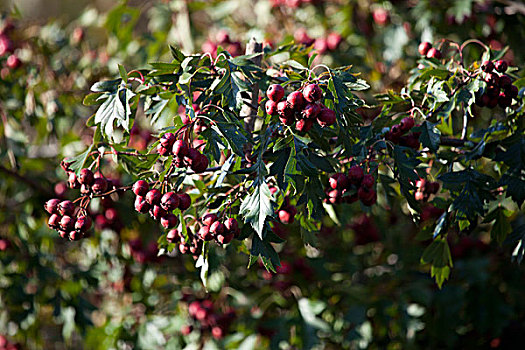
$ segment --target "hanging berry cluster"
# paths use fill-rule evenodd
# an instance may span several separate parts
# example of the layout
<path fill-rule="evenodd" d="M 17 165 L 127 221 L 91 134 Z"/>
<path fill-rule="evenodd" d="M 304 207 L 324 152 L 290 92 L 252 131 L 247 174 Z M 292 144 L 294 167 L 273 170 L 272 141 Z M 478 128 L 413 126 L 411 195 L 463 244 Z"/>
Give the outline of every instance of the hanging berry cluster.
<path fill-rule="evenodd" d="M 233 308 L 229 307 L 223 312 L 215 308 L 212 301 L 208 299 L 197 300 L 190 303 L 188 307 L 188 312 L 190 316 L 194 321 L 194 325 L 187 325 L 181 328 L 181 332 L 184 336 L 194 331 L 194 326 L 199 328 L 201 333 L 210 332 L 213 337 L 217 339 L 223 338 L 230 326 L 236 318 L 236 313 Z"/>
<path fill-rule="evenodd" d="M 476 99 L 476 104 L 480 107 L 494 108 L 498 105 L 503 108 L 508 107 L 512 105 L 512 100 L 518 96 L 518 87 L 512 84 L 512 80 L 510 76 L 504 74 L 507 70 L 508 66 L 507 62 L 503 60 L 496 61 L 486 61 L 481 64 L 481 69 L 484 73 L 483 80 L 488 84 L 484 91 L 477 94 Z"/>
<path fill-rule="evenodd" d="M 201 226 L 198 232 L 198 236 L 201 240 L 205 241 L 209 241 L 214 240 L 219 244 L 227 244 L 232 241 L 233 238 L 239 237 L 240 233 L 239 226 L 237 220 L 232 218 L 228 218 L 223 222 L 221 222 L 216 214 L 208 214 L 203 217 Z"/>
<path fill-rule="evenodd" d="M 420 149 L 420 143 L 419 138 L 421 134 L 420 132 L 414 132 L 408 133 L 415 125 L 414 118 L 410 117 L 406 117 L 398 124 L 393 125 L 390 129 L 385 135 L 385 139 L 395 144 L 412 148 L 416 150 Z"/>
<path fill-rule="evenodd" d="M 179 230 L 175 229 L 170 230 L 167 234 L 166 239 L 169 243 L 178 244 L 178 249 L 181 254 L 186 254 L 190 253 L 195 261 L 202 252 L 203 241 L 194 235 L 188 227 L 187 232 L 187 239 L 182 235 L 180 234 Z"/>
<path fill-rule="evenodd" d="M 159 143 L 157 147 L 157 152 L 162 156 L 175 155 L 174 163 L 178 168 L 189 167 L 196 173 L 202 173 L 208 168 L 209 162 L 208 158 L 203 154 L 194 148 L 190 148 L 184 140 L 176 140 L 176 135 L 172 133 L 166 133 L 159 138 Z"/>
<path fill-rule="evenodd" d="M 62 200 L 56 199 L 51 199 L 46 202 L 44 207 L 47 212 L 51 215 L 48 220 L 49 227 L 56 230 L 62 238 L 68 239 L 75 241 L 83 238 L 92 225 L 92 220 L 86 213 L 85 209 L 77 207 L 74 203 L 68 200 L 60 201 Z"/>
<path fill-rule="evenodd" d="M 433 47 L 431 43 L 427 42 L 421 42 L 418 48 L 418 52 L 423 56 L 430 58 L 440 59 L 442 58 L 442 54 L 440 50 L 436 48 Z"/>
<path fill-rule="evenodd" d="M 336 173 L 329 178 L 329 186 L 325 191 L 327 195 L 326 201 L 333 204 L 346 203 L 353 203 L 359 200 L 366 206 L 370 206 L 376 203 L 377 199 L 377 194 L 374 189 L 375 181 L 374 177 L 370 174 L 365 174 L 363 168 L 358 165 L 354 165 L 349 170 L 347 176 L 343 173 Z"/>
<path fill-rule="evenodd" d="M 278 84 L 273 84 L 267 90 L 266 94 L 269 100 L 266 102 L 265 107 L 266 112 L 271 115 L 278 115 L 281 122 L 285 125 L 290 126 L 295 124 L 295 129 L 300 132 L 308 132 L 313 126 L 315 120 L 321 127 L 332 126 L 336 121 L 336 115 L 334 111 L 323 105 L 320 101 L 324 95 L 318 84 L 309 84 L 302 91 L 295 91 L 289 94 L 285 100 L 283 100 L 285 93 L 284 88 Z"/>

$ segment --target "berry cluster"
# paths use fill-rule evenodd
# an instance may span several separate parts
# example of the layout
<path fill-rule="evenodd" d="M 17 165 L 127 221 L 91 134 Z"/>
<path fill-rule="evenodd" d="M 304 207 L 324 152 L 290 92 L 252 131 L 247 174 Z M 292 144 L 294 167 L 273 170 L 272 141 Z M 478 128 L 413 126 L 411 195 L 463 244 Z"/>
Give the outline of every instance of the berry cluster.
<path fill-rule="evenodd" d="M 306 132 L 311 129 L 315 120 L 323 127 L 333 125 L 336 121 L 336 115 L 334 111 L 324 106 L 320 101 L 324 95 L 318 84 L 309 84 L 301 91 L 295 91 L 289 94 L 285 100 L 283 100 L 285 92 L 283 87 L 278 84 L 273 84 L 268 89 L 266 93 L 268 100 L 265 105 L 265 109 L 268 114 L 273 115 L 277 114 L 282 123 L 289 126 L 294 124 L 297 131 L 302 132 Z"/>
<path fill-rule="evenodd" d="M 334 32 L 329 33 L 326 37 L 322 37 L 314 39 L 309 36 L 307 32 L 304 28 L 299 28 L 294 34 L 294 40 L 298 43 L 302 44 L 306 46 L 314 45 L 314 50 L 320 54 L 323 54 L 328 51 L 333 51 L 337 49 L 343 40 L 342 36 L 338 33 Z"/>
<path fill-rule="evenodd" d="M 442 54 L 440 50 L 436 48 L 433 47 L 431 43 L 427 42 L 421 42 L 418 48 L 418 52 L 423 56 L 430 58 L 440 59 L 442 58 Z"/>
<path fill-rule="evenodd" d="M 19 59 L 17 55 L 13 53 L 14 51 L 14 47 L 13 42 L 8 34 L 14 29 L 14 25 L 11 22 L 7 21 L 1 29 L 0 27 L 0 57 L 8 56 L 7 57 L 5 64 L 8 69 L 15 69 L 19 68 L 22 64 L 21 60 Z"/>
<path fill-rule="evenodd" d="M 107 191 L 110 186 L 107 179 L 99 172 L 93 173 L 89 168 L 82 168 L 78 176 L 77 176 L 75 172 L 68 170 L 68 184 L 70 188 L 75 189 L 80 189 L 81 194 L 86 195 L 93 194 L 101 194 Z"/>
<path fill-rule="evenodd" d="M 191 204 L 191 199 L 189 195 L 185 193 L 178 194 L 174 192 L 168 192 L 163 195 L 159 189 L 151 189 L 148 183 L 143 180 L 138 180 L 132 187 L 132 191 L 136 195 L 134 203 L 135 210 L 140 213 L 149 213 L 152 218 L 160 221 L 161 225 L 166 229 L 170 229 L 176 227 L 178 224 L 178 218 L 171 212 L 177 208 L 183 211 L 189 208 Z"/>
<path fill-rule="evenodd" d="M 170 230 L 167 234 L 166 238 L 169 243 L 178 243 L 178 249 L 181 254 L 186 254 L 191 253 L 195 261 L 201 253 L 202 249 L 203 241 L 193 234 L 189 228 L 187 230 L 188 240 L 185 239 L 183 235 L 181 235 L 177 229 Z"/>
<path fill-rule="evenodd" d="M 496 61 L 486 61 L 482 63 L 481 68 L 484 73 L 484 77 L 483 79 L 487 84 L 487 86 L 483 93 L 479 92 L 476 96 L 476 104 L 480 107 L 494 108 L 498 105 L 503 108 L 508 107 L 512 105 L 512 99 L 518 97 L 518 88 L 512 84 L 512 80 L 510 76 L 504 74 L 507 70 L 508 66 L 507 62 L 503 60 Z"/>
<path fill-rule="evenodd" d="M 295 206 L 291 205 L 288 196 L 286 196 L 281 207 L 278 212 L 278 216 L 281 223 L 284 224 L 291 224 L 294 222 L 294 218 L 297 213 L 297 210 Z"/>
<path fill-rule="evenodd" d="M 414 132 L 404 135 L 409 131 L 415 126 L 415 120 L 411 117 L 406 117 L 398 124 L 393 125 L 390 129 L 385 135 L 385 139 L 393 143 L 412 148 L 416 150 L 420 149 L 420 143 L 419 139 L 421 132 Z"/>
<path fill-rule="evenodd" d="M 210 332 L 215 339 L 222 339 L 235 319 L 237 314 L 233 308 L 229 307 L 223 312 L 215 308 L 212 301 L 208 299 L 197 300 L 190 303 L 188 307 L 188 312 L 200 329 L 201 333 L 206 332 Z M 190 334 L 194 329 L 193 325 L 187 325 L 182 327 L 181 332 L 184 336 Z"/>
<path fill-rule="evenodd" d="M 57 230 L 62 238 L 68 238 L 73 241 L 79 240 L 84 237 L 86 232 L 91 228 L 92 224 L 91 218 L 80 210 L 69 200 L 62 200 L 56 199 L 51 199 L 46 202 L 44 207 L 47 212 L 51 215 L 48 220 L 48 224 L 50 228 Z"/>
<path fill-rule="evenodd" d="M 243 49 L 240 41 L 232 41 L 227 31 L 221 30 L 217 32 L 215 40 L 209 39 L 203 43 L 201 48 L 203 52 L 211 54 L 213 58 L 217 58 L 217 49 L 219 46 L 225 49 L 229 53 L 233 56 L 238 56 L 243 54 Z"/>
<path fill-rule="evenodd" d="M 355 165 L 350 168 L 347 175 L 343 173 L 336 173 L 329 178 L 329 187 L 324 191 L 327 195 L 326 201 L 333 204 L 343 203 L 351 203 L 355 202 L 359 199 L 365 206 L 370 206 L 376 203 L 377 199 L 377 194 L 374 189 L 375 181 L 374 177 L 370 174 L 364 174 L 364 170 L 361 166 Z"/>
<path fill-rule="evenodd" d="M 209 162 L 208 158 L 203 154 L 199 152 L 196 148 L 190 148 L 184 140 L 177 140 L 175 134 L 171 133 L 166 133 L 159 139 L 159 143 L 157 147 L 157 152 L 163 156 L 175 155 L 174 163 L 178 168 L 189 167 L 196 173 L 202 173 L 208 168 Z"/>
<path fill-rule="evenodd" d="M 428 201 L 428 200 L 432 194 L 436 194 L 439 190 L 440 186 L 438 182 L 431 182 L 425 180 L 425 179 L 421 179 L 416 182 L 417 191 L 416 189 L 415 195 L 415 199 L 419 201 Z"/>
<path fill-rule="evenodd" d="M 198 236 L 201 240 L 206 241 L 210 241 L 214 239 L 218 244 L 227 244 L 232 241 L 233 238 L 239 238 L 240 232 L 239 226 L 237 220 L 232 218 L 228 218 L 223 222 L 221 222 L 216 214 L 208 214 L 203 217 L 201 226 L 198 232 Z"/>

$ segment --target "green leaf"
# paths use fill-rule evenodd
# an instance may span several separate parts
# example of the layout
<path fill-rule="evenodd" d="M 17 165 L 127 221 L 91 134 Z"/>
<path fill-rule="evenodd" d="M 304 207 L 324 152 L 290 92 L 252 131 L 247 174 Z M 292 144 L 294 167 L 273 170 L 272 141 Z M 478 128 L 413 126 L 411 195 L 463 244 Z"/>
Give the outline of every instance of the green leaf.
<path fill-rule="evenodd" d="M 117 91 L 122 80 L 123 79 L 116 79 L 114 80 L 104 81 L 95 83 L 91 88 L 90 90 L 93 92 L 112 92 L 112 93 Z"/>
<path fill-rule="evenodd" d="M 249 267 L 254 264 L 259 256 L 262 260 L 263 264 L 268 271 L 276 272 L 275 270 L 275 266 L 280 266 L 280 260 L 278 255 L 271 243 L 261 240 L 258 235 L 254 235 L 252 241 L 252 246 L 250 250 L 250 258 Z"/>
<path fill-rule="evenodd" d="M 508 235 L 508 234 L 512 232 L 512 227 L 509 219 L 510 213 L 502 207 L 498 207 L 496 208 L 486 216 L 483 222 L 485 223 L 494 222 L 491 231 L 491 240 L 497 241 L 500 245 L 504 242 Z"/>
<path fill-rule="evenodd" d="M 246 222 L 251 224 L 251 225 L 262 241 L 264 238 L 264 231 L 265 223 L 267 218 L 273 216 L 274 212 L 272 205 L 272 195 L 266 182 L 257 180 L 255 184 L 254 182 L 255 187 L 253 192 L 245 198 L 240 207 L 240 212 L 244 217 Z"/>
<path fill-rule="evenodd" d="M 414 128 L 414 131 L 420 131 L 421 134 L 419 139 L 423 146 L 429 148 L 432 152 L 436 152 L 438 150 L 440 143 L 440 131 L 434 126 L 437 124 L 433 124 L 425 120 L 420 127 Z"/>
<path fill-rule="evenodd" d="M 437 283 L 439 288 L 441 289 L 444 282 L 444 281 L 448 279 L 450 274 L 450 268 L 449 266 L 439 267 L 432 266 L 431 269 L 431 277 L 434 277 L 436 282 Z"/>
<path fill-rule="evenodd" d="M 94 121 L 96 125 L 100 125 L 102 133 L 106 138 L 113 142 L 118 141 L 114 135 L 114 131 L 115 123 L 117 127 L 122 127 L 129 133 L 131 126 L 131 108 L 129 104 L 130 100 L 135 94 L 130 90 L 122 86 L 114 93 L 108 93 L 101 96 L 106 98 L 102 105 L 98 109 L 95 115 L 95 119 Z"/>
<path fill-rule="evenodd" d="M 123 81 L 126 83 L 128 82 L 128 75 L 126 71 L 126 70 L 123 65 L 119 64 L 118 63 L 118 67 L 119 73 Z"/>

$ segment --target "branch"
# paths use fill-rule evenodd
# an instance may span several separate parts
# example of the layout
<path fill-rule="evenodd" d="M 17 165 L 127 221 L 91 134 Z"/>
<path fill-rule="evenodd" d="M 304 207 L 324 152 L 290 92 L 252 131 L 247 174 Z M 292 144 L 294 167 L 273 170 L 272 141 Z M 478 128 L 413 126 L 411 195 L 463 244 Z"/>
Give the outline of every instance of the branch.
<path fill-rule="evenodd" d="M 459 147 L 467 145 L 475 146 L 477 144 L 473 142 L 465 139 L 459 139 L 442 136 L 441 135 L 440 141 L 440 145 L 443 146 Z"/>

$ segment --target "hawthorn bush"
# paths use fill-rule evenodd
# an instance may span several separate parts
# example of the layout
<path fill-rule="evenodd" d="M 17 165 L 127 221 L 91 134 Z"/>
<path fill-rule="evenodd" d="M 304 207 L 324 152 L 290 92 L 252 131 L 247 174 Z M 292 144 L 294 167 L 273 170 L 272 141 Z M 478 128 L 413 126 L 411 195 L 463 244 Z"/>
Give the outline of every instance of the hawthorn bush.
<path fill-rule="evenodd" d="M 523 21 L 523 15 L 503 16 L 512 6 L 457 3 L 453 21 L 424 1 L 407 11 L 406 5 L 386 2 L 365 9 L 351 2 L 295 1 L 257 2 L 256 12 L 228 17 L 225 12 L 243 9 L 242 2 L 215 2 L 204 8 L 197 3 L 163 2 L 149 6 L 147 35 L 136 36 L 141 11 L 122 3 L 100 18 L 94 8 L 64 29 L 54 23 L 36 29 L 25 29 L 7 15 L 0 24 L 2 151 L 0 270 L 0 348 L 63 348 L 346 348 L 503 347 L 515 345 L 523 327 L 522 268 L 509 260 L 521 262 L 524 253 L 525 149 L 521 47 L 512 26 Z M 470 22 L 475 15 L 489 18 L 489 30 Z M 448 39 L 419 40 L 431 37 L 430 28 Z M 196 53 L 192 28 L 205 53 Z M 236 39 L 233 31 L 250 33 Z M 336 10 L 341 16 L 327 17 Z"/>

